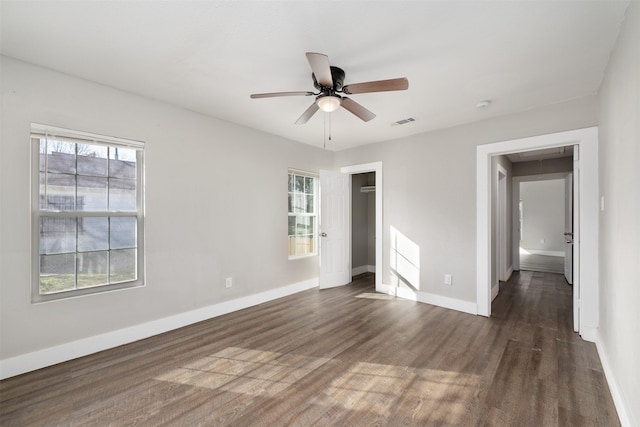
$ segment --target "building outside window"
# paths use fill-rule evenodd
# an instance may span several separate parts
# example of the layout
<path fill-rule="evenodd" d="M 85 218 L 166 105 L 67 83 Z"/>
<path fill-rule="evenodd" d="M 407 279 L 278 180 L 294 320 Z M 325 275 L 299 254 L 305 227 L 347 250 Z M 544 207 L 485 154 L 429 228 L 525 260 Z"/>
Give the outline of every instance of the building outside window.
<path fill-rule="evenodd" d="M 143 285 L 143 238 L 144 226 L 143 203 L 143 143 L 81 132 L 32 124 L 31 140 L 33 153 L 32 228 L 34 246 L 32 300 L 36 302 Z"/>

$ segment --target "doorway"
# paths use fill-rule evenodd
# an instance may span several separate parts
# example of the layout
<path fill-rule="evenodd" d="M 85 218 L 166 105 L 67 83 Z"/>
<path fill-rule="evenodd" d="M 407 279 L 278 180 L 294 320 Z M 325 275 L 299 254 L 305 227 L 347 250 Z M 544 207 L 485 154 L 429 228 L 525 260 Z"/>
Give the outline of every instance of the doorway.
<path fill-rule="evenodd" d="M 383 220 L 382 215 L 383 203 L 382 166 L 382 162 L 374 162 L 369 163 L 342 167 L 339 172 L 350 175 L 374 172 L 374 182 L 375 190 L 373 194 L 375 209 L 374 217 L 375 217 L 375 283 L 376 291 L 383 292 L 382 277 L 382 266 Z M 349 258 L 344 261 L 349 263 L 351 259 L 351 254 L 347 254 Z"/>
<path fill-rule="evenodd" d="M 352 277 L 369 272 L 370 273 L 375 273 L 375 243 L 376 239 L 375 224 L 375 172 L 367 172 L 369 173 L 352 174 L 351 197 L 351 255 Z"/>
<path fill-rule="evenodd" d="M 491 170 L 492 158 L 499 155 L 573 145 L 579 148 L 579 155 L 575 159 L 577 173 L 575 177 L 574 212 L 580 219 L 581 226 L 573 241 L 581 257 L 581 262 L 575 264 L 576 276 L 581 279 L 577 292 L 578 297 L 574 302 L 574 315 L 579 315 L 579 333 L 586 340 L 595 341 L 598 327 L 598 218 L 599 214 L 598 193 L 598 150 L 597 127 L 582 129 L 477 146 L 477 263 L 477 314 L 489 317 L 491 313 L 491 279 L 492 261 L 491 257 L 492 215 L 494 216 L 492 203 Z"/>

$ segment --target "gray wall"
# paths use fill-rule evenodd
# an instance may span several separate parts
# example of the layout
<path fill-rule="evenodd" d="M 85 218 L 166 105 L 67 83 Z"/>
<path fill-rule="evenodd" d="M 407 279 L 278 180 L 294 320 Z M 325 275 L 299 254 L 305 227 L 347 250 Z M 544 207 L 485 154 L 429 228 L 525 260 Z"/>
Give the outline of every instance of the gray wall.
<path fill-rule="evenodd" d="M 522 248 L 541 251 L 563 252 L 565 246 L 563 233 L 564 229 L 565 197 L 564 180 L 560 179 L 525 182 L 520 182 L 520 199 L 523 203 L 523 232 L 520 244 Z"/>
<path fill-rule="evenodd" d="M 391 280 L 389 236 L 391 226 L 418 246 L 420 255 L 419 290 L 464 301 L 476 302 L 476 147 L 481 144 L 592 126 L 596 124 L 596 97 L 588 97 L 521 113 L 487 120 L 443 130 L 337 152 L 336 167 L 383 161 L 383 195 L 384 199 L 382 244 L 383 248 L 383 283 L 389 284 Z M 446 273 L 453 275 L 453 286 L 444 285 L 443 278 Z"/>
<path fill-rule="evenodd" d="M 640 2 L 631 2 L 627 15 L 609 63 L 599 94 L 599 129 L 600 191 L 605 200 L 605 208 L 600 213 L 600 302 L 599 349 L 617 382 L 617 391 L 626 404 L 629 425 L 640 426 L 640 371 L 638 367 L 638 356 L 640 352 L 640 311 L 638 305 L 640 298 L 640 85 Z"/>
<path fill-rule="evenodd" d="M 1 338 L 0 355 L 3 359 L 148 322 L 318 277 L 318 257 L 288 261 L 287 255 L 287 171 L 289 167 L 312 171 L 333 168 L 332 153 L 119 91 L 97 84 L 2 57 L 1 79 L 2 103 L 1 184 L 0 334 Z M 30 122 L 145 141 L 146 193 L 146 287 L 37 304 L 30 304 L 31 248 L 30 203 Z M 226 290 L 223 279 L 228 276 L 234 277 L 234 286 Z"/>

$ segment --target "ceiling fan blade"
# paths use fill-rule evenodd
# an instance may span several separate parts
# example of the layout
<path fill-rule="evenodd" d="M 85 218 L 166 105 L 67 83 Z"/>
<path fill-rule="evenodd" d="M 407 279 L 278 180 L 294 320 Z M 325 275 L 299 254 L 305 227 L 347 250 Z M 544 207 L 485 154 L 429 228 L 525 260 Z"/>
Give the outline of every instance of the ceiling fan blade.
<path fill-rule="evenodd" d="M 292 91 L 290 92 L 282 92 L 270 93 L 250 94 L 250 98 L 254 99 L 263 98 L 275 97 L 292 96 L 310 96 L 315 94 L 309 91 Z"/>
<path fill-rule="evenodd" d="M 408 79 L 403 77 L 394 79 L 367 82 L 350 84 L 343 87 L 343 92 L 347 94 L 355 94 L 388 91 L 407 90 L 409 84 Z"/>
<path fill-rule="evenodd" d="M 317 82 L 321 85 L 329 88 L 333 87 L 333 80 L 329 63 L 328 56 L 320 53 L 307 52 L 306 56 L 314 74 Z"/>
<path fill-rule="evenodd" d="M 296 120 L 295 124 L 306 124 L 311 117 L 317 112 L 319 108 L 315 102 Z"/>
<path fill-rule="evenodd" d="M 341 106 L 364 121 L 367 122 L 371 120 L 376 117 L 376 115 L 364 107 L 360 104 L 346 97 L 343 96 Z"/>

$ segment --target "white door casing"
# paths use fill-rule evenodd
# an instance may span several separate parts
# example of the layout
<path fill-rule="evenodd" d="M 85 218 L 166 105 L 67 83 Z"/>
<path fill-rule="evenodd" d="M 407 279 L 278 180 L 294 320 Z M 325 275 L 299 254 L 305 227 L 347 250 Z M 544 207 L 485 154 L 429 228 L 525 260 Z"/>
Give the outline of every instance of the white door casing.
<path fill-rule="evenodd" d="M 574 224 L 575 240 L 579 245 L 579 249 L 574 247 L 574 284 L 577 276 L 580 280 L 579 295 L 578 331 L 583 339 L 594 342 L 596 340 L 599 321 L 599 290 L 598 279 L 599 275 L 598 254 L 599 209 L 598 154 L 598 127 L 580 129 L 481 145 L 477 146 L 477 185 L 476 189 L 477 223 L 476 249 L 477 297 L 477 315 L 491 316 L 491 221 L 492 209 L 491 164 L 493 156 L 533 150 L 573 145 L 579 147 L 579 158 L 575 159 L 578 167 L 578 173 L 574 172 Z M 577 213 L 579 217 L 579 224 L 576 228 L 575 219 Z M 579 257 L 576 263 L 576 253 Z"/>
<path fill-rule="evenodd" d="M 573 205 L 573 198 L 572 194 L 573 184 L 573 173 L 569 173 L 564 179 L 565 194 L 564 227 L 564 236 L 565 240 L 564 257 L 564 276 L 569 284 L 573 284 Z"/>
<path fill-rule="evenodd" d="M 573 188 L 572 194 L 573 198 L 573 206 L 572 210 L 573 216 L 573 223 L 572 227 L 573 233 L 572 257 L 573 269 L 572 275 L 573 287 L 573 323 L 575 332 L 581 332 L 581 327 L 582 322 L 581 311 L 583 310 L 581 298 L 582 288 L 581 251 L 582 249 L 581 226 L 582 209 L 580 209 L 582 196 L 581 195 L 581 177 L 580 158 L 582 155 L 580 146 L 574 145 Z M 597 192 L 596 195 L 596 212 L 600 212 L 597 209 Z"/>
<path fill-rule="evenodd" d="M 349 218 L 351 177 L 347 174 L 332 171 L 320 170 L 320 225 L 319 229 L 320 249 L 320 268 L 319 285 L 321 289 L 334 287 L 348 284 L 351 280 L 350 255 L 350 229 Z"/>
<path fill-rule="evenodd" d="M 507 238 L 508 234 L 507 229 L 508 220 L 507 213 L 507 172 L 499 163 L 497 166 L 497 185 L 498 195 L 497 199 L 498 205 L 498 211 L 497 224 L 498 228 L 497 251 L 498 258 L 496 275 L 498 281 L 506 281 L 508 278 L 507 244 L 508 240 Z"/>

